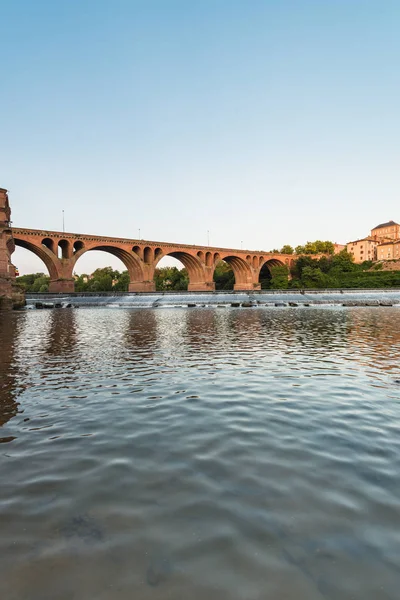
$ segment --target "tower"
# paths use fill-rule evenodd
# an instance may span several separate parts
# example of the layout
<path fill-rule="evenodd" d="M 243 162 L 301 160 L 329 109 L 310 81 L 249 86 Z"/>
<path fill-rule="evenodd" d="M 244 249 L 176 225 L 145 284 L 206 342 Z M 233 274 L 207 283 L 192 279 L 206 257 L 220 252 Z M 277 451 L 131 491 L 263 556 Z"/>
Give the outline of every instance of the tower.
<path fill-rule="evenodd" d="M 15 308 L 24 304 L 24 294 L 20 287 L 15 283 L 15 268 L 12 264 L 11 259 L 11 255 L 15 249 L 15 245 L 12 234 L 11 225 L 11 212 L 6 189 L 0 187 L 0 309 L 9 308 Z"/>

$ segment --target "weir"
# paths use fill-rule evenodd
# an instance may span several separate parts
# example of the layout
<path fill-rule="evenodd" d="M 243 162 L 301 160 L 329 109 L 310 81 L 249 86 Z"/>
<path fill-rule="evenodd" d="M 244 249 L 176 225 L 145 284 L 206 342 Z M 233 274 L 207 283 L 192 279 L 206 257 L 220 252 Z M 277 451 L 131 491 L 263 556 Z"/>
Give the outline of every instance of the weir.
<path fill-rule="evenodd" d="M 187 307 L 195 308 L 212 307 L 241 307 L 252 308 L 275 307 L 299 307 L 331 305 L 358 306 L 391 306 L 400 308 L 400 290 L 391 289 L 379 290 L 331 290 L 308 290 L 304 291 L 288 290 L 267 290 L 252 292 L 223 291 L 213 292 L 160 292 L 135 294 L 124 292 L 84 293 L 62 294 L 43 293 L 27 294 L 26 300 L 28 308 L 43 307 L 79 307 L 140 308 Z"/>

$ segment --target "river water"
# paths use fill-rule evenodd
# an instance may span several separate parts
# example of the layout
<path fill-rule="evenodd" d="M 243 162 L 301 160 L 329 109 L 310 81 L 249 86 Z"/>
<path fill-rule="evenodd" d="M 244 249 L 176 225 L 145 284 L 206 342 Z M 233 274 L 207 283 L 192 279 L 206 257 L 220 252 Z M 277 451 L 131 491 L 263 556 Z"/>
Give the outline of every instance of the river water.
<path fill-rule="evenodd" d="M 348 308 L 341 307 L 262 308 L 67 309 L 0 313 L 0 598 L 10 600 L 222 600 L 399 600 L 400 580 L 400 307 Z"/>

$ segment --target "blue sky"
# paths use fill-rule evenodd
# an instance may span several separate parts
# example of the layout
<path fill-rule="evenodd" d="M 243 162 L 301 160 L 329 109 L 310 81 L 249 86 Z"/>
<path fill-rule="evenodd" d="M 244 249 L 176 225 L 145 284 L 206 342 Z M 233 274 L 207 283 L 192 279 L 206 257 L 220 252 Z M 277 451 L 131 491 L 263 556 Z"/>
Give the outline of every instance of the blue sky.
<path fill-rule="evenodd" d="M 400 2 L 396 0 L 142 0 L 0 0 L 0 21 L 2 25 L 0 117 L 0 187 L 8 188 L 15 226 L 61 230 L 63 208 L 67 230 L 135 238 L 140 231 L 144 239 L 207 244 L 207 229 L 213 245 L 266 250 L 318 238 L 341 242 L 363 236 L 378 223 L 391 219 L 400 221 Z M 78 271 L 119 263 L 108 255 L 93 252 L 92 259 L 83 257 L 77 265 Z M 42 265 L 28 251 L 17 250 L 14 261 L 24 273 Z"/>

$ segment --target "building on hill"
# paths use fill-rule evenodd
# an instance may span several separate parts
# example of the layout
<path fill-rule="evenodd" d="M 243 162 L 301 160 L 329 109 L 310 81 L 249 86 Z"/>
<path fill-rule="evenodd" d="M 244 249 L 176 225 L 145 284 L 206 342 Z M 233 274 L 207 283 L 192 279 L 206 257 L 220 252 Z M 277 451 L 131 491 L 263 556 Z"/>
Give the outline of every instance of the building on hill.
<path fill-rule="evenodd" d="M 400 225 L 392 221 L 388 221 L 388 222 L 380 224 L 371 230 L 371 237 L 377 240 L 382 241 L 391 239 L 392 240 L 396 240 L 400 239 Z"/>
<path fill-rule="evenodd" d="M 334 243 L 334 254 L 338 254 L 345 249 L 346 249 L 346 245 L 344 244 L 342 244 Z"/>
<path fill-rule="evenodd" d="M 347 245 L 347 252 L 353 255 L 355 263 L 359 264 L 367 260 L 372 261 L 376 260 L 376 249 L 379 243 L 377 240 L 372 237 L 367 237 L 362 239 L 361 239 L 350 242 Z"/>
<path fill-rule="evenodd" d="M 377 260 L 396 260 L 400 259 L 400 239 L 396 239 L 398 240 L 387 241 L 377 244 Z"/>

